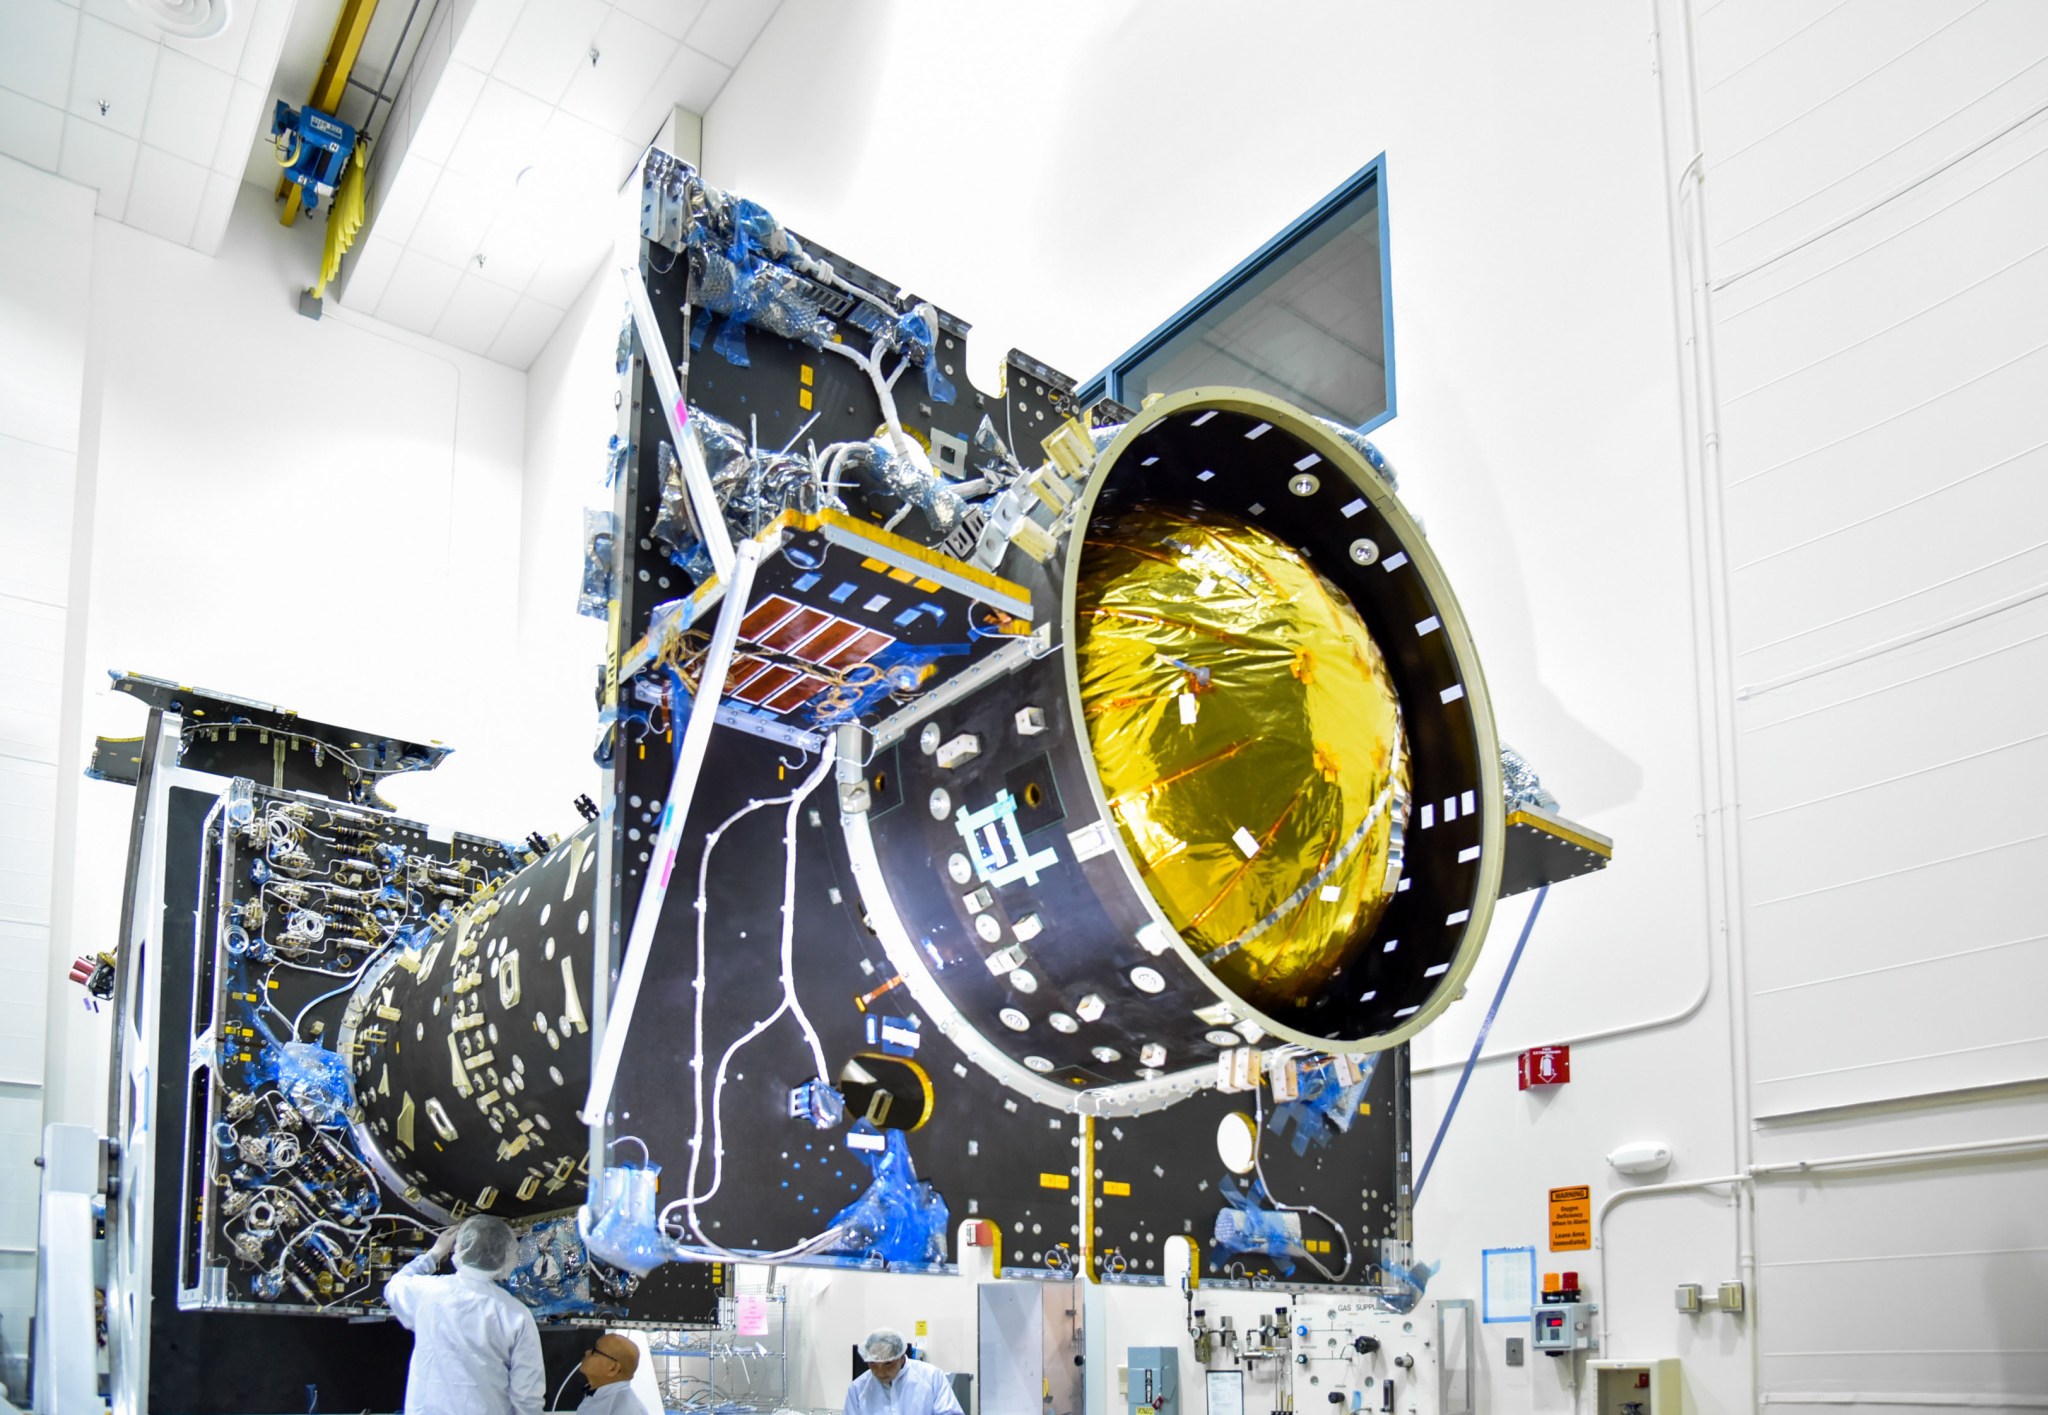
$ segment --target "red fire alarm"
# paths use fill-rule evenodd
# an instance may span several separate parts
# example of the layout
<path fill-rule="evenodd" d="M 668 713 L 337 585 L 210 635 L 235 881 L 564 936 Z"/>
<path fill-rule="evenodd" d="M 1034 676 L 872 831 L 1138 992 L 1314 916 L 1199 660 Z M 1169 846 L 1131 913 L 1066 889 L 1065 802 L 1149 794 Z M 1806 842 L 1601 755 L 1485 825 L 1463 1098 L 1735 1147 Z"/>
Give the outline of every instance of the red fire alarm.
<path fill-rule="evenodd" d="M 1562 1085 L 1570 1082 L 1570 1063 L 1569 1046 L 1532 1047 L 1519 1055 L 1517 1069 L 1518 1090 L 1526 1090 L 1534 1086 Z"/>

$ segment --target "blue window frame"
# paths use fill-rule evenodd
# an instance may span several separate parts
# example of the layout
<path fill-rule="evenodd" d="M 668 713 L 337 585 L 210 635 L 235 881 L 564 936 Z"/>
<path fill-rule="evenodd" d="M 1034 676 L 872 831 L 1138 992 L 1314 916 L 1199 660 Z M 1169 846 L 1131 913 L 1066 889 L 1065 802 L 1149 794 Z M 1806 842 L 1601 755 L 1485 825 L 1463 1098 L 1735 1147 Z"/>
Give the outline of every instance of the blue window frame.
<path fill-rule="evenodd" d="M 1136 408 L 1151 394 L 1207 385 L 1245 386 L 1288 400 L 1320 416 L 1369 432 L 1396 413 L 1385 159 L 1381 154 L 1108 366 L 1082 389 L 1084 401 L 1105 395 Z"/>

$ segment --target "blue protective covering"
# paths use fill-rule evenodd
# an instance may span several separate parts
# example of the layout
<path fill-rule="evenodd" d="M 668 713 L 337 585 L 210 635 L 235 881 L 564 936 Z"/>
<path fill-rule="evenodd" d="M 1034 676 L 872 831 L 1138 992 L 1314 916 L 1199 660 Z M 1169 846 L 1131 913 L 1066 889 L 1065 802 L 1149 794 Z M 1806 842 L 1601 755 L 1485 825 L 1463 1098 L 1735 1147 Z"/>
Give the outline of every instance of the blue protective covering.
<path fill-rule="evenodd" d="M 1298 1097 L 1275 1108 L 1269 1123 L 1269 1133 L 1283 1136 L 1291 1125 L 1294 1131 L 1292 1147 L 1295 1154 L 1302 1157 L 1310 1146 L 1325 1146 L 1333 1135 L 1348 1133 L 1373 1078 L 1380 1054 L 1374 1053 L 1359 1060 L 1360 1080 L 1348 1086 L 1340 1085 L 1334 1062 L 1327 1059 L 1315 1066 L 1301 1068 Z"/>
<path fill-rule="evenodd" d="M 831 330 L 807 282 L 775 261 L 779 255 L 800 253 L 769 212 L 756 202 L 734 198 L 728 213 L 733 232 L 722 248 L 716 244 L 710 221 L 693 224 L 686 240 L 698 253 L 691 280 L 690 298 L 722 316 L 712 349 L 737 367 L 750 366 L 744 331 L 749 324 L 819 348 Z M 694 324 L 691 333 L 691 348 L 701 348 L 705 324 Z"/>
<path fill-rule="evenodd" d="M 266 1048 L 265 1071 L 289 1104 L 316 1126 L 327 1127 L 345 1125 L 354 1106 L 352 1077 L 345 1059 L 316 1042 L 273 1042 Z"/>
<path fill-rule="evenodd" d="M 578 1210 L 577 1229 L 590 1255 L 613 1267 L 643 1275 L 664 1263 L 687 1256 L 659 1230 L 656 1200 L 660 1165 L 615 1163 L 603 1170 L 597 1195 Z"/>
<path fill-rule="evenodd" d="M 1399 483 L 1396 471 L 1374 444 L 1355 429 L 1328 419 L 1318 419 L 1342 440 L 1360 452 L 1389 489 L 1398 493 Z"/>
<path fill-rule="evenodd" d="M 922 365 L 928 394 L 934 403 L 949 404 L 955 401 L 956 390 L 943 371 L 936 346 L 935 327 L 935 313 L 930 303 L 921 303 L 897 319 L 896 332 L 899 345 L 918 350 L 918 360 Z"/>
<path fill-rule="evenodd" d="M 588 1255 L 573 1219 L 561 1218 L 543 1221 L 519 1234 L 517 1263 L 504 1285 L 540 1319 L 598 1312 L 599 1306 L 593 1299 Z"/>
<path fill-rule="evenodd" d="M 1407 1245 L 1389 1241 L 1384 1245 L 1380 1263 L 1383 1276 L 1379 1301 L 1382 1308 L 1399 1313 L 1411 1312 L 1423 1296 L 1428 1282 L 1440 1268 L 1441 1263 L 1408 1262 L 1409 1252 Z"/>
<path fill-rule="evenodd" d="M 584 535 L 583 567 L 577 605 L 578 614 L 603 620 L 609 613 L 609 604 L 614 594 L 613 575 L 614 544 L 617 532 L 616 512 L 585 508 L 583 513 Z"/>
<path fill-rule="evenodd" d="M 1221 1253 L 1260 1253 L 1274 1259 L 1283 1276 L 1292 1274 L 1295 1260 L 1308 1256 L 1302 1241 L 1299 1214 L 1272 1208 L 1260 1182 L 1254 1178 L 1242 1192 L 1228 1175 L 1217 1186 L 1228 1206 L 1217 1213 L 1212 1242 Z"/>
<path fill-rule="evenodd" d="M 930 1184 L 918 1180 L 903 1130 L 881 1130 L 863 1118 L 850 1129 L 849 1136 L 885 1137 L 880 1149 L 856 1149 L 867 1161 L 875 1177 L 865 1194 L 834 1216 L 831 1227 L 846 1230 L 846 1236 L 824 1252 L 884 1261 L 891 1265 L 943 1264 L 946 1260 L 950 1213 L 943 1199 Z"/>

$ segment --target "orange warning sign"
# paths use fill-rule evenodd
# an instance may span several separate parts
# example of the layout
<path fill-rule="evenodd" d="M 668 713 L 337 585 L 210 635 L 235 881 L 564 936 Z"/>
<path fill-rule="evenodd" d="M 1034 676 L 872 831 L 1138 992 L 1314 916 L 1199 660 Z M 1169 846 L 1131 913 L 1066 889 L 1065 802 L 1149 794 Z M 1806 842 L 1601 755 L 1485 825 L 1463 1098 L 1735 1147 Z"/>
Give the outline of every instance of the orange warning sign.
<path fill-rule="evenodd" d="M 1592 1245 L 1592 1216 L 1589 1185 L 1549 1189 L 1549 1251 L 1560 1252 L 1590 1249 Z"/>

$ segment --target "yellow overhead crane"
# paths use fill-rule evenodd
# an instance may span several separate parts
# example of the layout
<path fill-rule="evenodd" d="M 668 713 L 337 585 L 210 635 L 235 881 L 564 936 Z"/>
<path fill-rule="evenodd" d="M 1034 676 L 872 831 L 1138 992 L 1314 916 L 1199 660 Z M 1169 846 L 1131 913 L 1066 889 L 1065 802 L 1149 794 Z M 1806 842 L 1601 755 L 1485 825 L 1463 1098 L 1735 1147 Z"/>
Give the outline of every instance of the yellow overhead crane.
<path fill-rule="evenodd" d="M 378 0 L 344 0 L 320 73 L 307 100 L 307 106 L 327 114 L 336 112 L 377 8 Z M 286 178 L 280 181 L 276 194 L 284 202 L 279 221 L 286 226 L 294 225 L 302 205 L 300 185 Z"/>

